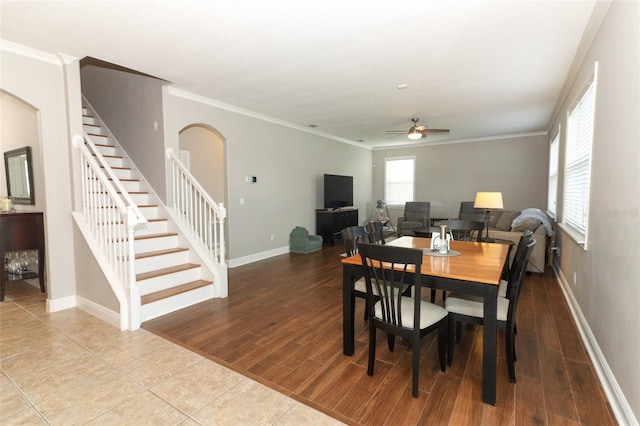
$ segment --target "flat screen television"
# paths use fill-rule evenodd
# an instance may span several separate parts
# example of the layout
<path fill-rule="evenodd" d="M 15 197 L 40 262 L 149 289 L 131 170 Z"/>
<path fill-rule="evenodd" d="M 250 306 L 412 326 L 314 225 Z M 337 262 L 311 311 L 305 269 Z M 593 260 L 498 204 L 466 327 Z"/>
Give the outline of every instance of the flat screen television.
<path fill-rule="evenodd" d="M 334 209 L 349 206 L 353 206 L 353 176 L 347 176 L 328 174 L 324 174 L 324 208 L 329 209 Z"/>

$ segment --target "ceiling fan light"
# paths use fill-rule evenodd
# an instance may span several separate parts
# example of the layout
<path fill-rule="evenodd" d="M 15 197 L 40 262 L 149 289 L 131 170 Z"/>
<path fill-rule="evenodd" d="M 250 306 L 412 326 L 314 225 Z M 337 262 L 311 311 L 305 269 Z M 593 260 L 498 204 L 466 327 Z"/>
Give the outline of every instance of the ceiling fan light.
<path fill-rule="evenodd" d="M 423 137 L 422 132 L 417 129 L 414 127 L 412 127 L 408 133 L 408 139 L 411 140 L 418 140 L 422 138 Z"/>

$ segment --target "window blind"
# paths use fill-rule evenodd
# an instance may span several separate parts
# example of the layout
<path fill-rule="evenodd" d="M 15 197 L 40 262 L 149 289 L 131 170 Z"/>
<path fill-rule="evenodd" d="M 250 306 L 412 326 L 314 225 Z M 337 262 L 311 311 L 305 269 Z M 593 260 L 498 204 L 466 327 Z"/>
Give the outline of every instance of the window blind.
<path fill-rule="evenodd" d="M 408 201 L 413 201 L 414 193 L 414 172 L 415 158 L 389 158 L 385 160 L 385 199 L 388 204 L 402 205 Z"/>
<path fill-rule="evenodd" d="M 550 144 L 549 159 L 548 193 L 548 200 L 547 209 L 549 213 L 555 216 L 557 211 L 556 205 L 557 201 L 558 170 L 559 140 L 559 132 L 553 139 Z"/>
<path fill-rule="evenodd" d="M 567 141 L 565 157 L 565 172 L 563 218 L 566 223 L 581 233 L 586 235 L 587 229 L 587 222 L 591 150 L 592 145 L 595 105 L 595 92 L 596 82 L 595 77 L 583 95 L 574 108 L 569 114 L 567 124 Z"/>

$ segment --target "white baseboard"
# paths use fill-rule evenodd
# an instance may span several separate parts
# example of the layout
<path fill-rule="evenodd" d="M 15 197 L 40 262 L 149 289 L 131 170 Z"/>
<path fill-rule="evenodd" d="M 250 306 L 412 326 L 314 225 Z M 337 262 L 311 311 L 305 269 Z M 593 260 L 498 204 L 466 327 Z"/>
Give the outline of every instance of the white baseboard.
<path fill-rule="evenodd" d="M 230 259 L 228 263 L 230 268 L 232 268 L 252 263 L 257 261 L 266 259 L 277 256 L 283 254 L 289 253 L 289 246 L 286 246 L 274 249 L 234 259 Z"/>
<path fill-rule="evenodd" d="M 77 296 L 77 307 L 90 314 L 110 324 L 119 329 L 120 329 L 120 314 L 94 302 L 79 296 Z"/>
<path fill-rule="evenodd" d="M 571 290 L 568 282 L 562 273 L 554 266 L 554 271 L 557 277 L 575 323 L 599 378 L 617 421 L 621 425 L 638 425 L 638 421 L 633 412 L 613 373 L 609 367 L 607 361 L 599 347 L 596 339 L 592 332 L 588 323 L 582 312 L 580 307 Z"/>
<path fill-rule="evenodd" d="M 74 294 L 73 296 L 69 296 L 61 298 L 55 299 L 47 299 L 46 304 L 46 308 L 49 313 L 57 312 L 76 307 L 76 297 Z"/>
<path fill-rule="evenodd" d="M 120 318 L 119 313 L 115 312 L 82 297 L 76 295 L 57 299 L 47 299 L 47 312 L 52 313 L 70 309 L 76 307 L 120 329 Z"/>

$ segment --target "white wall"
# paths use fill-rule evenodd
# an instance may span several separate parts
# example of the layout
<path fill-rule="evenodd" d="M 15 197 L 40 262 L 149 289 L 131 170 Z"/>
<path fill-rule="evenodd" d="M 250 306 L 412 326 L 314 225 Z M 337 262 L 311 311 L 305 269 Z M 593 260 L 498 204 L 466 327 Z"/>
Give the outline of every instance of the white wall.
<path fill-rule="evenodd" d="M 17 211 L 42 211 L 44 204 L 44 187 L 42 157 L 40 150 L 39 122 L 38 111 L 21 100 L 4 91 L 0 91 L 0 129 L 0 153 L 28 146 L 31 147 L 34 185 L 35 205 L 28 205 L 18 204 L 14 206 Z M 4 156 L 0 160 L 0 194 L 7 195 L 8 191 L 6 180 Z"/>
<path fill-rule="evenodd" d="M 217 130 L 226 141 L 227 159 L 227 201 L 229 240 L 229 256 L 232 266 L 261 253 L 288 247 L 289 232 L 297 225 L 306 227 L 311 233 L 315 232 L 315 209 L 323 207 L 323 173 L 354 175 L 354 203 L 360 210 L 360 223 L 371 217 L 373 205 L 371 186 L 372 173 L 371 162 L 371 151 L 286 126 L 217 107 L 203 99 L 193 100 L 167 89 L 164 97 L 167 146 L 177 150 L 179 131 L 190 124 L 197 123 L 209 125 Z M 245 181 L 246 176 L 257 176 L 257 184 L 250 184 Z"/>
<path fill-rule="evenodd" d="M 578 74 L 573 81 L 567 98 L 563 100 L 559 114 L 550 127 L 566 129 L 566 114 L 571 105 L 580 95 L 593 72 L 595 61 L 599 62 L 594 132 L 587 251 L 561 229 L 558 235 L 560 254 L 557 265 L 566 290 L 577 305 L 578 314 L 584 322 L 585 333 L 593 339 L 595 356 L 603 356 L 604 372 L 613 374 L 611 385 L 614 391 L 622 391 L 636 419 L 640 419 L 640 334 L 637 329 L 640 322 L 640 237 L 640 2 L 614 1 Z M 563 130 L 560 140 L 560 168 L 558 212 L 562 218 L 563 173 L 565 134 Z M 613 406 L 616 411 L 630 408 Z M 572 283 L 576 273 L 576 285 Z"/>
<path fill-rule="evenodd" d="M 70 166 L 70 156 L 69 131 L 67 123 L 67 105 L 64 66 L 52 55 L 45 55 L 25 49 L 26 54 L 14 53 L 21 50 L 10 45 L 4 45 L 0 55 L 1 89 L 22 100 L 38 111 L 39 151 L 43 160 L 37 171 L 42 177 L 43 185 L 35 189 L 38 208 L 44 212 L 46 255 L 46 280 L 49 302 L 75 296 L 75 259 L 73 243 L 73 224 L 71 215 Z"/>
<path fill-rule="evenodd" d="M 226 163 L 225 159 L 224 140 L 213 130 L 204 126 L 196 125 L 187 128 L 180 132 L 179 140 L 180 150 L 188 151 L 190 154 L 190 171 L 211 197 L 218 203 L 226 203 L 226 172 L 225 167 Z"/>
<path fill-rule="evenodd" d="M 408 156 L 416 156 L 415 192 L 415 201 L 431 201 L 431 217 L 449 218 L 458 217 L 460 201 L 473 201 L 477 191 L 502 192 L 505 209 L 546 208 L 546 198 L 548 150 L 547 135 L 535 135 L 471 142 L 435 145 L 429 145 L 428 140 L 423 146 L 377 150 L 373 153 L 374 169 L 373 189 L 375 198 L 384 200 L 384 172 L 385 158 Z M 389 209 L 395 227 L 397 223 L 397 217 L 402 215 L 404 206 Z"/>

